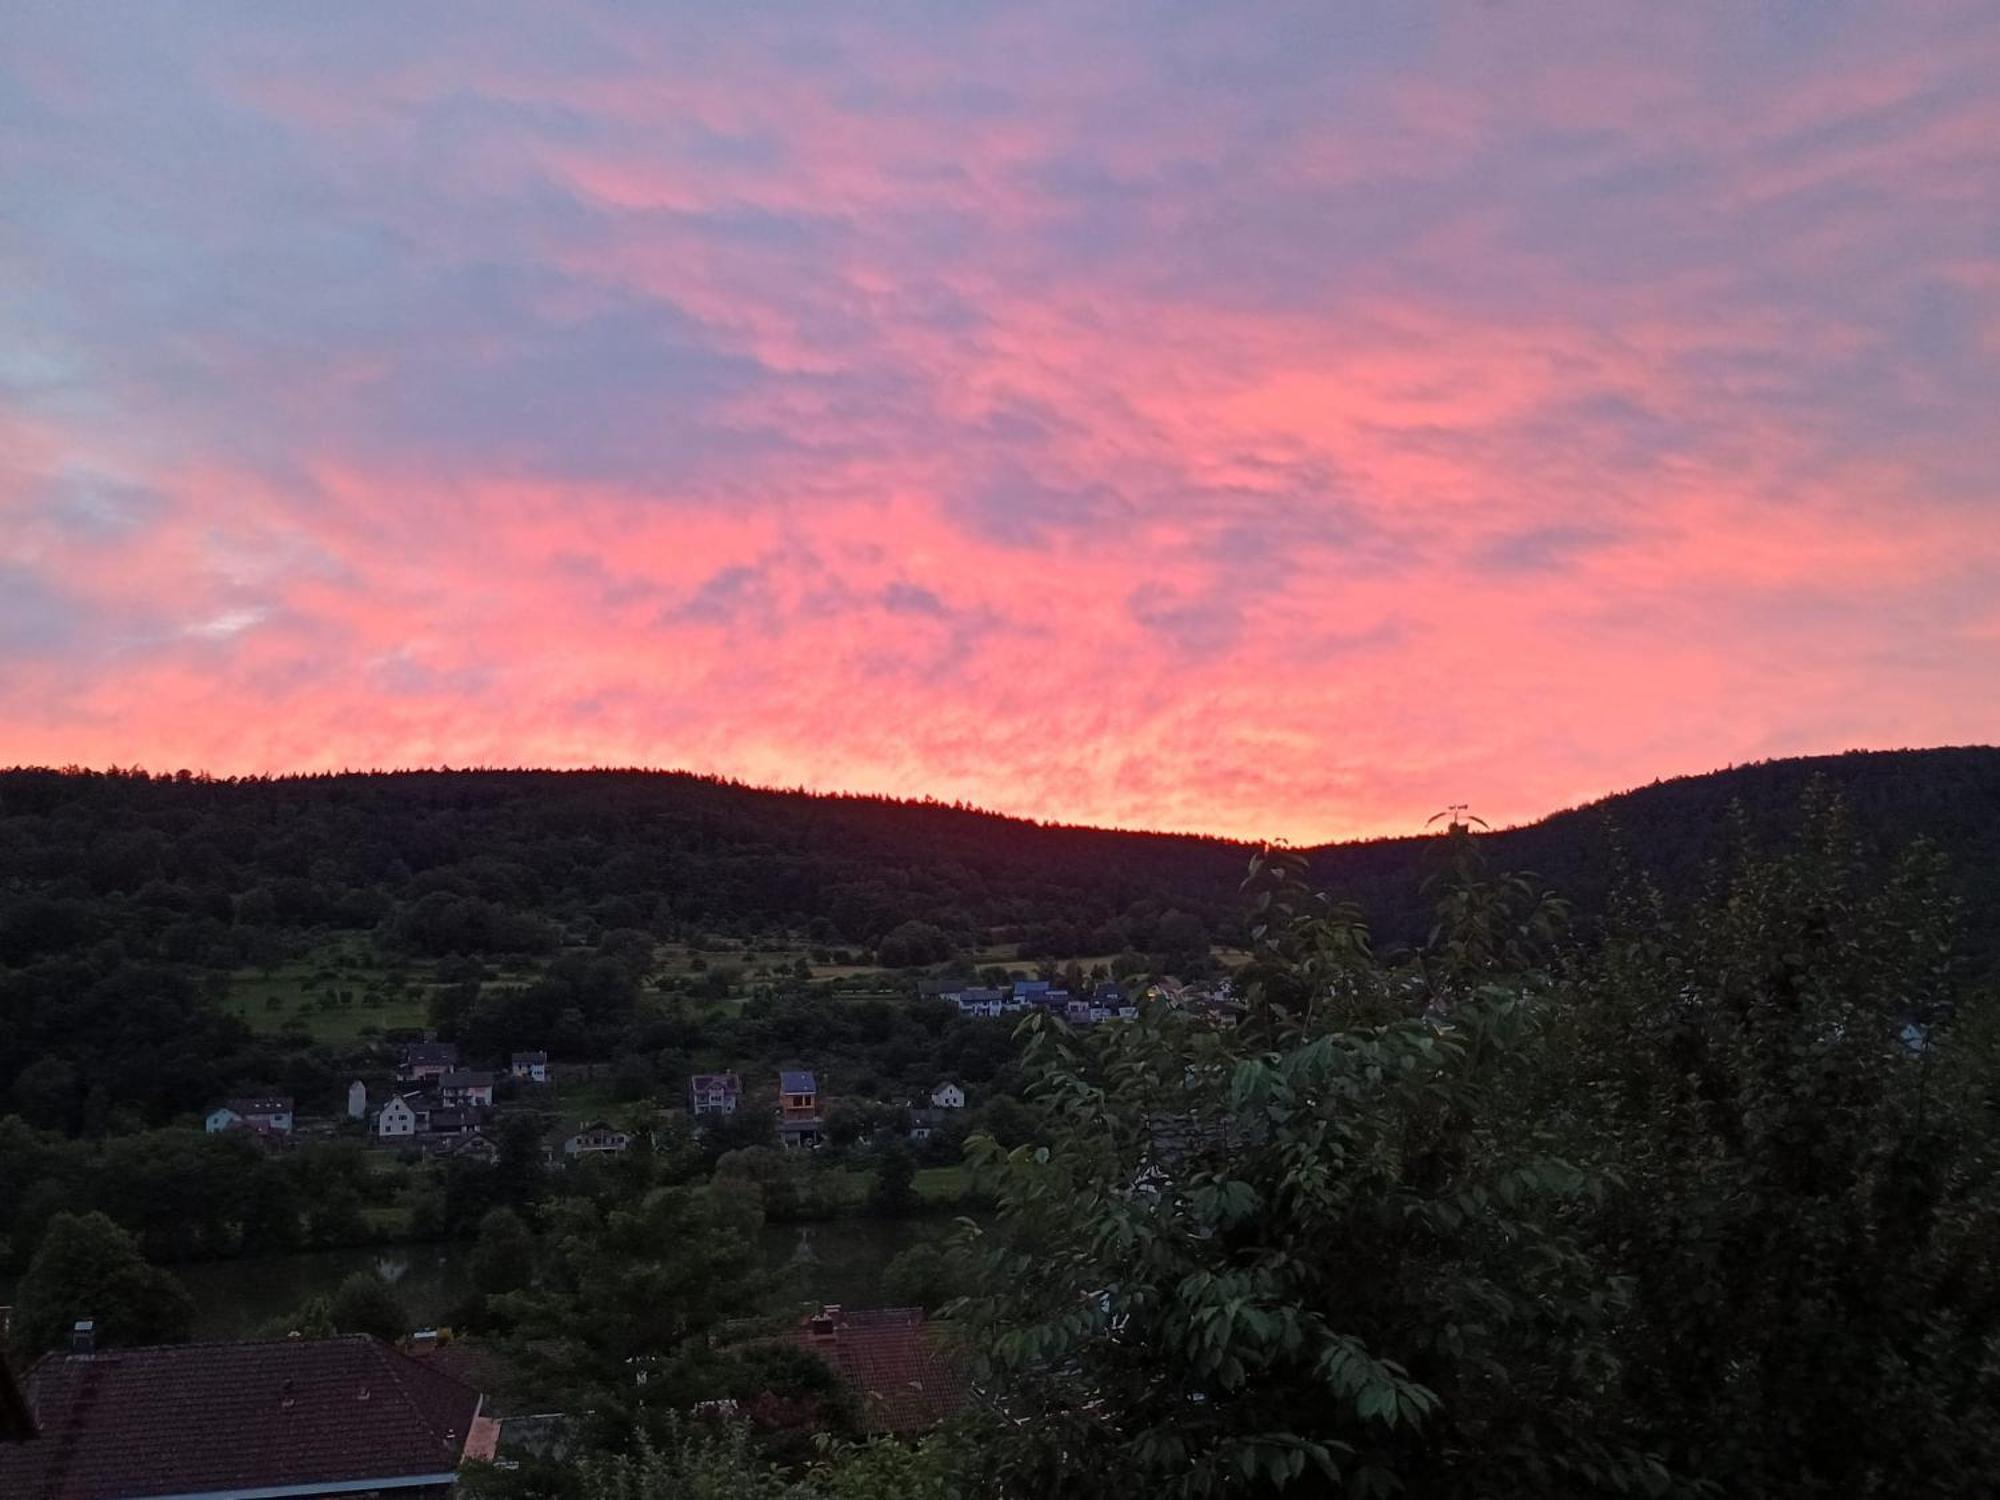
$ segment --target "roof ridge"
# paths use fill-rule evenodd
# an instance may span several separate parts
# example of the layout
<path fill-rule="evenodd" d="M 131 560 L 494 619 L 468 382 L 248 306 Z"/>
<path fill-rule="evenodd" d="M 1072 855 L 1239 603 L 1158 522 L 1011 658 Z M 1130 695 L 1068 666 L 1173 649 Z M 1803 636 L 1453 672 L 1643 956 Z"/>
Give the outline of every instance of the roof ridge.
<path fill-rule="evenodd" d="M 413 1389 L 409 1376 L 420 1371 L 425 1379 L 444 1382 L 463 1389 L 466 1394 L 481 1396 L 475 1388 L 444 1371 L 433 1369 L 396 1347 L 368 1336 L 367 1341 L 376 1351 L 385 1371 L 422 1424 L 442 1441 L 453 1434 L 437 1430 L 433 1412 L 421 1394 Z M 466 1431 L 456 1434 L 460 1450 L 470 1437 L 470 1422 Z M 475 1407 L 474 1418 L 478 1415 L 479 1407 Z"/>

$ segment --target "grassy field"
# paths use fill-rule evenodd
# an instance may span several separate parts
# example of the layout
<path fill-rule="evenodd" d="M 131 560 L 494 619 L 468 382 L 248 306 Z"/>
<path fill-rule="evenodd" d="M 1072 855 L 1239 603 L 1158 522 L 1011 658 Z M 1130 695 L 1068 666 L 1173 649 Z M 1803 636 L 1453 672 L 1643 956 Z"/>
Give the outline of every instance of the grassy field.
<path fill-rule="evenodd" d="M 391 963 L 365 938 L 350 938 L 273 968 L 238 970 L 220 1006 L 256 1031 L 272 1035 L 301 1029 L 316 1042 L 351 1046 L 386 1031 L 420 1029 L 426 1024 L 431 990 L 428 965 Z M 712 944 L 697 952 L 677 943 L 658 948 L 642 1010 L 668 1003 L 655 988 L 725 971 L 744 989 L 796 980 L 802 959 L 813 981 L 876 979 L 880 983 L 866 992 L 893 998 L 909 995 L 915 981 L 911 975 L 863 967 L 815 962 L 804 944 L 774 942 L 731 946 Z M 497 985 L 531 982 L 540 966 L 533 961 L 509 960 L 489 966 Z M 973 954 L 976 964 L 1033 974 L 1037 966 L 1017 961 L 1008 947 Z M 697 1001 L 721 1014 L 741 1010 L 741 991 L 736 996 Z M 1109 955 L 1076 960 L 1085 971 L 1111 961 Z M 1225 964 L 1241 960 L 1242 954 L 1218 952 Z M 858 989 L 845 998 L 866 998 Z"/>
<path fill-rule="evenodd" d="M 260 1033 L 278 1033 L 294 1026 L 304 1027 L 316 1041 L 349 1045 L 384 1030 L 423 1027 L 427 1016 L 429 985 L 381 966 L 376 957 L 345 949 L 326 952 L 270 970 L 239 970 L 221 1007 Z"/>

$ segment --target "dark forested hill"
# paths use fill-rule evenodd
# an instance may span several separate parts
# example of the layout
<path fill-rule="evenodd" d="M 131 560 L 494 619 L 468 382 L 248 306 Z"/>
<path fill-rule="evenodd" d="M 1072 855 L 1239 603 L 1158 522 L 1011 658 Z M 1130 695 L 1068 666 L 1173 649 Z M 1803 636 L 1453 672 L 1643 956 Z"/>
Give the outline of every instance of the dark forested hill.
<path fill-rule="evenodd" d="M 1729 848 L 1733 824 L 1768 846 L 1796 830 L 1807 789 L 1817 780 L 1849 807 L 1857 839 L 1875 855 L 1892 855 L 1921 837 L 1948 854 L 1957 888 L 1967 901 L 1967 948 L 1990 960 L 2000 945 L 2000 748 L 1970 747 L 1914 751 L 1870 752 L 1771 761 L 1660 782 L 1493 834 L 1488 849 L 1496 867 L 1532 870 L 1587 915 L 1601 908 L 1619 850 L 1673 898 L 1691 896 Z M 1325 847 L 1311 853 L 1320 882 L 1361 903 L 1380 933 L 1398 940 L 1420 933 L 1429 916 L 1419 888 L 1429 865 L 1425 839 L 1399 839 Z"/>
<path fill-rule="evenodd" d="M 274 1011 L 245 1015 L 253 984 L 289 965 L 322 967 L 329 943 L 377 954 L 387 980 L 413 996 L 458 984 L 467 959 L 500 960 L 514 975 L 540 974 L 470 1018 L 431 1007 L 429 1024 L 483 1025 L 490 1044 L 541 1045 L 567 1017 L 574 1047 L 589 1057 L 660 1045 L 632 1004 L 659 944 L 679 945 L 683 955 L 786 944 L 834 974 L 851 961 L 904 967 L 950 959 L 1039 961 L 1131 953 L 1170 963 L 1241 936 L 1237 893 L 1250 848 L 1225 840 L 1047 826 L 943 805 L 759 790 L 690 775 L 634 772 L 429 772 L 244 780 L 20 770 L 0 773 L 0 1102 L 54 1121 L 92 1120 L 114 1105 L 155 1120 L 193 1108 L 222 1085 L 291 1080 L 310 1052 L 323 1072 L 341 1064 L 325 1027 L 287 1039 Z M 1803 790 L 1817 776 L 1852 807 L 1857 838 L 1886 853 L 1925 836 L 1946 850 L 1968 907 L 1968 949 L 1990 964 L 2000 915 L 2000 749 L 1949 749 L 1774 762 L 1658 784 L 1491 836 L 1494 864 L 1533 871 L 1589 915 L 1601 905 L 1619 845 L 1672 896 L 1689 896 L 1729 845 L 1732 803 L 1752 836 L 1776 841 L 1797 822 Z M 1435 855 L 1429 841 L 1412 837 L 1314 850 L 1315 879 L 1363 906 L 1385 948 L 1420 939 L 1429 919 L 1421 884 Z M 422 1001 L 398 1022 L 381 1009 L 374 1032 L 427 1019 Z"/>
<path fill-rule="evenodd" d="M 1059 827 L 935 804 L 761 790 L 688 774 L 637 772 L 421 772 L 228 781 L 17 769 L 0 773 L 0 965 L 116 935 L 135 950 L 194 963 L 247 960 L 248 933 L 313 927 L 370 929 L 415 955 L 536 948 L 591 929 L 645 928 L 667 937 L 695 927 L 728 934 L 812 933 L 817 941 L 868 948 L 911 919 L 935 925 L 964 946 L 1015 942 L 1047 957 L 1149 946 L 1144 924 L 1177 907 L 1221 935 L 1230 929 L 1248 846 L 1218 839 Z M 1726 846 L 1733 803 L 1756 835 L 1775 837 L 1796 822 L 1802 792 L 1816 776 L 1851 805 L 1859 837 L 1883 849 L 1927 837 L 1948 851 L 1978 917 L 1990 917 L 2000 894 L 2000 749 L 1863 753 L 1769 762 L 1654 784 L 1491 837 L 1496 864 L 1532 870 L 1588 912 L 1603 897 L 1615 840 L 1672 893 L 1687 891 Z M 1422 930 L 1428 841 L 1417 836 L 1312 850 L 1316 878 L 1363 905 L 1388 941 L 1406 940 Z"/>

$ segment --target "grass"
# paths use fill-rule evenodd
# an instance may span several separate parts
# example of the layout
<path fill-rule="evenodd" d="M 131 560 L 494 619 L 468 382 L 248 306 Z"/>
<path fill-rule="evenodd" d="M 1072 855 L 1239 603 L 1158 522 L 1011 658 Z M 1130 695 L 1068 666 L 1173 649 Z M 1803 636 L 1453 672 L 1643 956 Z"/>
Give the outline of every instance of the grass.
<path fill-rule="evenodd" d="M 918 1168 L 914 1184 L 919 1196 L 926 1205 L 954 1205 L 962 1201 L 970 1186 L 969 1168 L 962 1164 Z"/>
<path fill-rule="evenodd" d="M 243 970 L 235 974 L 220 1007 L 259 1033 L 278 1033 L 295 1024 L 304 1027 L 317 1042 L 351 1045 L 363 1040 L 364 1031 L 423 1027 L 427 1016 L 429 987 L 396 974 L 378 964 L 353 963 L 351 954 L 342 953 L 336 961 L 331 955 L 318 955 L 270 970 Z"/>

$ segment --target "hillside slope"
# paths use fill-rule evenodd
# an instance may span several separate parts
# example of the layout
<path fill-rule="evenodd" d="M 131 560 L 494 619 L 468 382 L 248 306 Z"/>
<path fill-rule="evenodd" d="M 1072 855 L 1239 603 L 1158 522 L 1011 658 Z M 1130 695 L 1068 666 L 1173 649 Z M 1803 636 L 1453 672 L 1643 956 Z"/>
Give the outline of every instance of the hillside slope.
<path fill-rule="evenodd" d="M 1152 921 L 1178 907 L 1220 935 L 1232 929 L 1248 846 L 1226 840 L 1051 826 L 934 804 L 763 790 L 673 772 L 413 772 L 225 782 L 42 771 L 0 772 L 0 964 L 108 935 L 196 962 L 240 962 L 243 929 L 378 928 L 416 953 L 533 945 L 556 936 L 621 927 L 736 933 L 812 930 L 817 941 L 866 947 L 909 919 L 935 924 L 963 945 L 1020 941 L 1045 954 L 1147 945 Z M 1770 839 L 1794 823 L 1806 784 L 1820 776 L 1851 805 L 1860 837 L 1885 851 L 1927 837 L 1948 851 L 1982 937 L 2000 911 L 2000 749 L 1968 748 L 1864 753 L 1769 762 L 1658 783 L 1492 835 L 1492 860 L 1501 867 L 1531 869 L 1589 913 L 1602 899 L 1611 866 L 1612 834 L 1671 893 L 1689 892 L 1726 845 L 1727 809 L 1740 803 L 1754 832 Z M 1317 880 L 1360 902 L 1386 942 L 1410 941 L 1425 928 L 1428 840 L 1416 836 L 1311 850 Z"/>
<path fill-rule="evenodd" d="M 1849 806 L 1858 838 L 1875 856 L 1888 856 L 1922 837 L 1944 850 L 1967 906 L 1968 946 L 1990 959 L 2000 947 L 2000 748 L 1968 747 L 1909 751 L 1867 752 L 1769 761 L 1662 781 L 1491 835 L 1490 858 L 1498 868 L 1531 870 L 1588 916 L 1601 908 L 1618 847 L 1673 897 L 1690 895 L 1728 850 L 1732 807 L 1739 807 L 1753 838 L 1764 845 L 1783 840 L 1796 827 L 1806 789 L 1817 777 Z M 1310 852 L 1320 882 L 1362 903 L 1380 933 L 1396 940 L 1422 933 L 1429 916 L 1420 888 L 1429 861 L 1425 839 L 1413 838 L 1321 847 Z"/>

